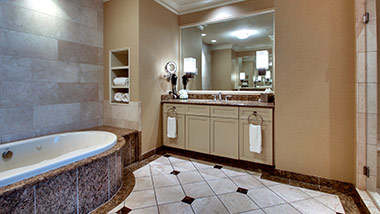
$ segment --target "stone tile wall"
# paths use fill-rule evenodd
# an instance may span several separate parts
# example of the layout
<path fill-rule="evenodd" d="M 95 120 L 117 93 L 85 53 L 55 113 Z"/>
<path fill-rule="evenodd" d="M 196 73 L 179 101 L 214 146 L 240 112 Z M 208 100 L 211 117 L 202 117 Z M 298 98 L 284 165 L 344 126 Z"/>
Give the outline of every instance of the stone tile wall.
<path fill-rule="evenodd" d="M 110 104 L 109 101 L 104 100 L 104 125 L 116 127 L 132 129 L 136 130 L 141 131 L 141 103 L 139 102 L 131 102 L 127 105 Z"/>
<path fill-rule="evenodd" d="M 0 143 L 6 143 L 12 141 L 59 132 L 89 128 L 103 124 L 103 33 L 104 29 L 102 0 L 9 0 L 1 0 L 0 5 Z"/>

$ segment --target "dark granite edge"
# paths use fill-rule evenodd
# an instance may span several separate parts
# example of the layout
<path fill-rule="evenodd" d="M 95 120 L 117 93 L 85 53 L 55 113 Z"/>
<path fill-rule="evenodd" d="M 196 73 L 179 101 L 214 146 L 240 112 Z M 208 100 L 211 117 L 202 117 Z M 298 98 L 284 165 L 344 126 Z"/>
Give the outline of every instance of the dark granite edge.
<path fill-rule="evenodd" d="M 89 164 L 99 159 L 108 157 L 121 149 L 126 143 L 124 136 L 135 133 L 137 133 L 140 131 L 107 126 L 99 126 L 101 127 L 95 127 L 90 129 L 80 130 L 77 131 L 107 131 L 113 133 L 117 136 L 117 143 L 110 149 L 101 153 L 78 161 L 58 168 L 26 179 L 6 186 L 0 188 L 0 195 L 4 196 L 9 195 L 21 189 L 30 187 L 38 183 L 43 182 L 49 179 L 75 169 L 82 166 Z M 59 132 L 62 133 L 69 133 L 67 132 Z M 74 130 L 69 132 L 75 132 Z M 117 133 L 120 131 L 121 133 Z"/>
<path fill-rule="evenodd" d="M 272 103 L 265 103 L 257 101 L 233 101 L 221 102 L 215 101 L 217 102 L 211 102 L 209 101 L 203 102 L 200 100 L 191 100 L 193 99 L 186 100 L 182 100 L 172 99 L 170 100 L 161 100 L 161 103 L 176 104 L 196 105 L 201 105 L 220 106 L 227 106 L 246 107 L 266 108 L 275 108 L 275 105 Z"/>
<path fill-rule="evenodd" d="M 92 210 L 91 214 L 102 214 L 110 212 L 113 209 L 121 203 L 129 196 L 133 189 L 135 184 L 135 177 L 133 173 L 136 170 L 148 164 L 152 161 L 160 157 L 160 155 L 156 155 L 156 153 L 148 152 L 150 153 L 143 153 L 146 154 L 145 158 L 138 162 L 132 164 L 124 168 L 124 173 L 123 184 L 122 186 L 114 196 L 114 197 L 110 199 L 110 200 L 93 211 Z M 158 150 L 156 149 L 152 150 L 151 151 L 155 152 Z M 161 148 L 160 146 L 158 149 Z"/>

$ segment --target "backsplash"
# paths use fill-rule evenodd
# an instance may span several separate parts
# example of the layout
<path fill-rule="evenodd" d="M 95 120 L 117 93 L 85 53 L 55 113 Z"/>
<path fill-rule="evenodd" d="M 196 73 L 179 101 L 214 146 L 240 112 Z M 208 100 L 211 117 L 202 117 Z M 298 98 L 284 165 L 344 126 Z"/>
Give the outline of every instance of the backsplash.
<path fill-rule="evenodd" d="M 0 120 L 0 143 L 3 143 L 58 132 L 89 128 L 103 124 L 103 7 L 102 0 L 86 1 L 38 1 L 17 1 L 5 0 L 0 2 Z"/>

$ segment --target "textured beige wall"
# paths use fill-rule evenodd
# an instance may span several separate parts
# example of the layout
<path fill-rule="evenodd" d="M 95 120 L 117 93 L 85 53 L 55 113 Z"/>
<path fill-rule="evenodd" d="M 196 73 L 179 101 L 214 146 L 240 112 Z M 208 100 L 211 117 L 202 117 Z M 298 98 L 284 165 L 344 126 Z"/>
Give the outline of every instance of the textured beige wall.
<path fill-rule="evenodd" d="M 160 103 L 161 99 L 160 95 L 169 89 L 170 85 L 167 81 L 162 79 L 165 64 L 169 61 L 175 61 L 178 65 L 179 53 L 179 32 L 177 16 L 158 4 L 152 0 L 140 0 L 140 19 L 139 23 L 140 27 L 140 52 L 139 56 L 140 60 L 140 98 L 142 110 L 142 152 L 146 152 L 162 145 L 162 128 L 161 105 Z"/>
<path fill-rule="evenodd" d="M 0 143 L 2 143 L 54 133 L 88 128 L 104 124 L 103 123 L 103 5 L 101 0 L 95 0 L 90 3 L 82 1 L 55 1 L 48 5 L 44 2 L 38 1 L 20 1 L 2 0 L 0 6 Z"/>
<path fill-rule="evenodd" d="M 333 1 L 325 0 L 318 1 L 292 0 L 285 1 L 275 0 L 276 60 L 276 98 L 275 121 L 275 162 L 278 169 L 350 182 L 354 183 L 355 171 L 355 34 L 354 1 L 338 0 Z"/>
<path fill-rule="evenodd" d="M 118 48 L 129 47 L 131 52 L 130 59 L 130 97 L 131 101 L 139 101 L 139 21 L 139 0 L 112 0 L 104 3 L 104 83 L 104 96 L 105 100 L 109 100 L 109 50 Z"/>

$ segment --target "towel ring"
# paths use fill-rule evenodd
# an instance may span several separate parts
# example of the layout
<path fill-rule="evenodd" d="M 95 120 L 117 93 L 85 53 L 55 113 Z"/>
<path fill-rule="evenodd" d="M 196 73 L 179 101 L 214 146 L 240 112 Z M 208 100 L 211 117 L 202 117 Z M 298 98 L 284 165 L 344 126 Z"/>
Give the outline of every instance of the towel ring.
<path fill-rule="evenodd" d="M 257 119 L 259 116 L 261 123 L 259 125 L 261 125 L 262 126 L 264 121 L 263 117 L 255 111 L 248 117 L 248 122 L 249 124 L 258 125 L 253 123 L 254 121 L 258 121 Z M 252 117 L 255 117 L 255 120 L 251 120 Z"/>
<path fill-rule="evenodd" d="M 174 107 L 170 108 L 167 110 L 167 112 L 168 116 L 171 117 L 177 117 L 177 115 L 176 108 Z M 175 116 L 170 116 L 173 115 Z"/>

